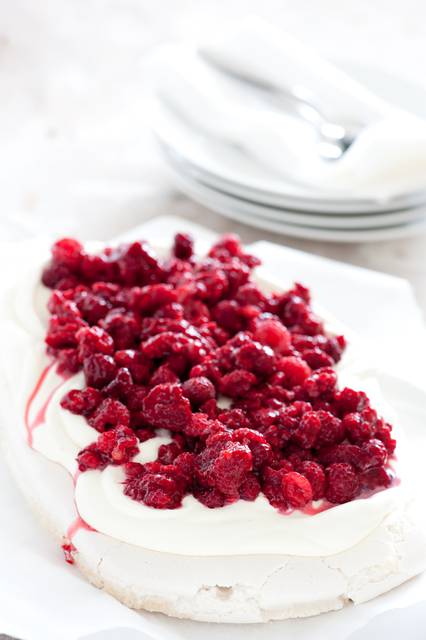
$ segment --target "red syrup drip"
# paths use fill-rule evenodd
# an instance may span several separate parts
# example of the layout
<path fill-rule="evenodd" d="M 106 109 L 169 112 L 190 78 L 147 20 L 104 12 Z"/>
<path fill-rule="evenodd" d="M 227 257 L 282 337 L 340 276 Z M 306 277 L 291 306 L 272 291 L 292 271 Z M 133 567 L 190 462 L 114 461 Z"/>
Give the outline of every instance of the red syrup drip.
<path fill-rule="evenodd" d="M 77 515 L 76 519 L 71 523 L 67 530 L 65 537 L 65 541 L 62 545 L 62 549 L 64 554 L 65 561 L 69 564 L 74 564 L 75 560 L 74 557 L 77 551 L 77 549 L 73 543 L 73 539 L 77 533 L 81 530 L 92 531 L 90 532 L 96 531 L 78 515 Z"/>
<path fill-rule="evenodd" d="M 42 389 L 49 372 L 56 363 L 52 362 L 43 369 L 38 380 L 27 401 L 24 416 L 24 421 L 27 434 L 27 441 L 30 447 L 33 443 L 33 431 L 38 427 L 45 422 L 46 412 L 53 396 L 57 390 L 61 387 L 71 374 L 59 374 L 62 379 L 50 392 L 35 416 L 33 420 L 30 420 L 30 414 L 32 406 Z M 66 562 L 70 564 L 74 564 L 74 556 L 77 550 L 72 541 L 79 530 L 96 531 L 86 522 L 78 515 L 68 528 L 63 541 L 62 548 Z M 75 488 L 79 474 L 81 473 L 78 469 L 73 476 L 73 483 Z"/>
<path fill-rule="evenodd" d="M 29 446 L 32 447 L 33 443 L 33 431 L 38 427 L 45 422 L 46 411 L 54 394 L 64 383 L 71 375 L 60 374 L 62 380 L 53 389 L 49 394 L 47 398 L 40 408 L 33 420 L 30 420 L 30 414 L 31 408 L 35 400 L 38 396 L 42 388 L 48 374 L 55 364 L 54 361 L 44 368 L 39 378 L 26 403 L 24 415 L 24 422 L 27 434 L 27 441 Z"/>
<path fill-rule="evenodd" d="M 77 549 L 73 543 L 72 540 L 79 530 L 83 530 L 95 532 L 96 530 L 83 520 L 79 514 L 67 529 L 65 536 L 65 541 L 62 547 L 65 559 L 68 564 L 74 564 L 74 557 Z M 81 472 L 78 468 L 72 477 L 74 486 L 76 488 L 77 481 Z"/>

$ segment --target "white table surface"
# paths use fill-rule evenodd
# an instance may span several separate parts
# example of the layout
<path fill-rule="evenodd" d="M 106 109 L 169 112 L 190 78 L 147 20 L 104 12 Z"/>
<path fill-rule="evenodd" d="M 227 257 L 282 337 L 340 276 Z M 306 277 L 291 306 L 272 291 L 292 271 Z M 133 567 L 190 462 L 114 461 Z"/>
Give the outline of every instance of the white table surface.
<path fill-rule="evenodd" d="M 168 39 L 197 34 L 247 12 L 254 12 L 272 20 L 330 56 L 361 60 L 426 85 L 423 62 L 426 55 L 426 4 L 421 0 L 266 0 L 66 0 L 15 0 L 0 3 L 0 166 L 1 184 L 0 239 L 18 239 L 39 234 L 63 235 L 73 233 L 81 237 L 107 239 L 161 213 L 181 215 L 219 231 L 237 231 L 247 243 L 264 238 L 307 251 L 407 278 L 412 284 L 424 314 L 426 310 L 426 236 L 384 243 L 343 245 L 294 239 L 261 232 L 229 221 L 192 202 L 174 189 L 146 126 L 143 58 L 152 46 Z M 407 639 L 424 638 L 424 631 L 406 625 L 404 635 Z"/>

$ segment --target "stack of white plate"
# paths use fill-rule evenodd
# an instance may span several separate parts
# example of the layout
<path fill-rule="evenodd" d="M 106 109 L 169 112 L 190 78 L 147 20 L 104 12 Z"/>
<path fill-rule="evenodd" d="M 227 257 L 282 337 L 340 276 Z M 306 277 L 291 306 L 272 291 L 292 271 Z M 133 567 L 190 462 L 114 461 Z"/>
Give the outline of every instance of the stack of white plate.
<path fill-rule="evenodd" d="M 153 127 L 176 183 L 182 191 L 207 207 L 227 217 L 254 227 L 295 237 L 342 242 L 357 242 L 387 240 L 411 236 L 426 232 L 426 190 L 401 194 L 384 200 L 352 197 L 344 198 L 298 184 L 272 173 L 237 147 L 202 135 L 161 103 L 155 101 Z M 351 65 L 346 66 L 347 70 L 383 98 L 426 118 L 426 89 L 388 75 L 380 71 Z"/>

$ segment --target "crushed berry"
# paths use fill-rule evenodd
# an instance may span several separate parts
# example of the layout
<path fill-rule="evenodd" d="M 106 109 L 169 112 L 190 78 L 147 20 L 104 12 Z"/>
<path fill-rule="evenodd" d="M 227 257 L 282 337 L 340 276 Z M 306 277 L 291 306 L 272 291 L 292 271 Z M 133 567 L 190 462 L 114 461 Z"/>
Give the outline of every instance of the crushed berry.
<path fill-rule="evenodd" d="M 62 398 L 61 403 L 62 408 L 66 409 L 75 414 L 90 416 L 97 407 L 98 407 L 102 400 L 102 395 L 99 390 L 87 386 L 84 390 L 71 390 Z"/>
<path fill-rule="evenodd" d="M 143 400 L 143 410 L 146 421 L 151 427 L 168 429 L 175 432 L 180 432 L 185 430 L 191 423 L 191 407 L 188 399 L 184 397 L 181 387 L 177 384 L 159 384 L 153 388 Z"/>
<path fill-rule="evenodd" d="M 83 417 L 94 430 L 94 442 L 77 454 L 80 471 L 101 470 L 110 465 L 123 465 L 125 472 L 124 493 L 152 508 L 175 510 L 189 493 L 208 508 L 218 508 L 240 499 L 253 502 L 261 493 L 279 510 L 302 509 L 312 500 L 324 499 L 335 505 L 390 486 L 394 480 L 389 463 L 396 445 L 391 426 L 372 408 L 365 392 L 339 387 L 335 364 L 341 359 L 346 343 L 344 337 L 329 334 L 311 307 L 310 290 L 298 283 L 283 293 L 269 294 L 261 290 L 251 275 L 260 260 L 245 253 L 237 237 L 229 234 L 220 239 L 204 258 L 195 256 L 191 236 L 176 234 L 171 256 L 159 259 L 144 240 L 105 249 L 97 255 L 87 253 L 78 241 L 67 237 L 53 244 L 51 260 L 40 278 L 52 290 L 48 305 L 50 315 L 46 337 L 47 351 L 56 360 L 58 373 L 84 373 L 85 388 L 69 390 L 60 403 L 64 409 Z M 172 442 L 159 448 L 157 460 L 144 464 L 132 462 L 142 443 L 157 435 L 160 429 L 172 434 Z"/>
<path fill-rule="evenodd" d="M 77 459 L 79 470 L 84 472 L 90 469 L 103 469 L 109 464 L 118 465 L 129 462 L 133 456 L 137 454 L 139 450 L 137 446 L 138 440 L 134 432 L 129 428 L 120 424 L 117 428 L 101 433 L 96 442 L 79 452 Z"/>
<path fill-rule="evenodd" d="M 119 425 L 123 425 L 128 426 L 130 422 L 130 413 L 126 406 L 119 401 L 111 398 L 106 398 L 100 404 L 89 419 L 89 424 L 98 431 L 101 432 Z"/>

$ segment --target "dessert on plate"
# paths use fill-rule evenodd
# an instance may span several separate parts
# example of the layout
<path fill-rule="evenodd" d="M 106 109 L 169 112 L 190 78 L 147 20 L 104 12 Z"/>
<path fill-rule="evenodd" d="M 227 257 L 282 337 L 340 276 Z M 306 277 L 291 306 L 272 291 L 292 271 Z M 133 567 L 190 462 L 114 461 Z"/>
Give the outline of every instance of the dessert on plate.
<path fill-rule="evenodd" d="M 374 371 L 353 335 L 346 340 L 337 322 L 314 311 L 309 290 L 301 284 L 287 283 L 285 274 L 270 276 L 231 234 L 223 237 L 207 251 L 194 251 L 193 239 L 178 233 L 171 248 L 136 241 L 116 246 L 86 245 L 68 237 L 53 243 L 50 258 L 45 243 L 36 243 L 18 263 L 3 301 L 3 391 L 8 408 L 3 421 L 5 453 L 17 480 L 37 512 L 61 542 L 67 561 L 75 564 L 88 579 L 129 606 L 199 620 L 235 622 L 254 622 L 312 615 L 369 600 L 421 572 L 426 564 L 425 540 L 416 518 L 400 426 L 381 395 Z"/>

